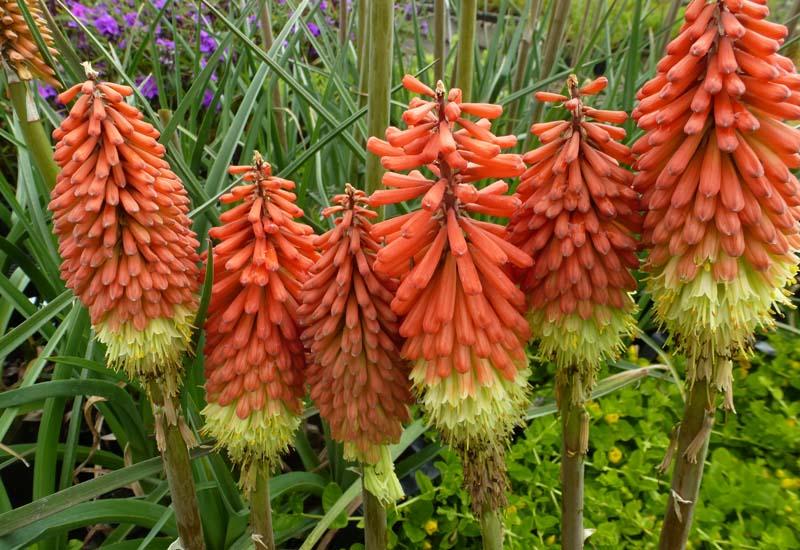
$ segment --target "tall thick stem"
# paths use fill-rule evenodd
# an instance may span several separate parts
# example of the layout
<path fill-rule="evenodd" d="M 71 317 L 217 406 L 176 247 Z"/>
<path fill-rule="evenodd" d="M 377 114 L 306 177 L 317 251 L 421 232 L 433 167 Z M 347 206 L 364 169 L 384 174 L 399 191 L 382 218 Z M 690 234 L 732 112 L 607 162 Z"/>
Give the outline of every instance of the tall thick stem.
<path fill-rule="evenodd" d="M 528 68 L 530 53 L 532 47 L 539 9 L 541 4 L 541 0 L 532 0 L 530 12 L 526 20 L 525 27 L 518 51 L 515 72 L 511 91 L 515 92 L 522 88 L 523 82 Z M 511 103 L 509 110 L 507 132 L 512 134 L 522 99 L 519 99 Z"/>
<path fill-rule="evenodd" d="M 583 383 L 577 371 L 565 376 L 558 391 L 562 425 L 562 450 L 561 471 L 562 493 L 562 550 L 577 550 L 583 548 L 584 540 L 583 515 L 584 480 L 584 462 L 588 444 L 588 417 L 584 406 Z"/>
<path fill-rule="evenodd" d="M 393 0 L 371 0 L 369 4 L 370 12 L 369 39 L 368 115 L 368 136 L 383 136 L 385 129 L 389 126 L 391 85 L 393 50 L 393 24 L 394 4 Z M 367 156 L 365 190 L 368 194 L 372 194 L 380 185 L 383 172 L 379 157 L 371 154 Z"/>
<path fill-rule="evenodd" d="M 435 0 L 434 5 L 434 76 L 436 81 L 444 79 L 446 59 L 446 50 L 445 46 L 446 40 L 446 23 L 447 17 L 445 0 Z"/>
<path fill-rule="evenodd" d="M 269 487 L 270 470 L 266 464 L 260 464 L 254 467 L 256 477 L 250 495 L 250 518 L 255 550 L 276 550 L 272 525 L 272 517 Z"/>
<path fill-rule="evenodd" d="M 27 83 L 19 80 L 9 73 L 9 83 L 8 87 L 11 98 L 27 148 L 32 160 L 46 184 L 51 190 L 54 186 L 59 169 L 53 159 L 53 151 L 51 142 L 44 128 L 33 101 L 33 97 L 29 95 L 29 88 Z"/>
<path fill-rule="evenodd" d="M 347 43 L 348 37 L 348 11 L 347 4 L 346 0 L 339 3 L 339 41 L 341 46 L 343 46 Z"/>
<path fill-rule="evenodd" d="M 181 429 L 182 420 L 179 414 L 180 407 L 177 400 L 163 395 L 157 383 L 151 381 L 149 391 L 152 401 L 156 425 L 156 438 L 161 451 L 180 539 L 185 550 L 204 550 L 205 546 L 195 490 L 195 485 L 186 440 Z"/>
<path fill-rule="evenodd" d="M 672 27 L 676 21 L 678 12 L 682 3 L 682 0 L 672 0 L 668 11 L 664 21 L 664 35 L 658 42 L 658 48 L 656 52 L 663 53 L 672 31 Z"/>
<path fill-rule="evenodd" d="M 562 44 L 562 37 L 569 18 L 570 4 L 570 0 L 561 0 L 554 4 L 548 32 L 547 39 L 539 68 L 539 81 L 544 80 L 550 76 L 554 68 L 557 55 Z M 541 115 L 542 102 L 536 102 L 531 120 L 536 123 Z M 530 136 L 527 136 L 524 149 L 527 150 L 530 142 Z"/>
<path fill-rule="evenodd" d="M 358 0 L 358 41 L 357 45 L 359 76 L 359 106 L 363 107 L 367 101 L 368 80 L 369 74 L 367 70 L 369 63 L 369 26 L 370 10 L 368 0 Z"/>
<path fill-rule="evenodd" d="M 787 27 L 788 27 L 789 33 L 787 37 L 787 41 L 792 38 L 797 28 L 800 17 L 800 0 L 795 0 L 795 1 L 789 15 Z"/>
<path fill-rule="evenodd" d="M 458 24 L 458 44 L 456 78 L 456 86 L 462 90 L 463 98 L 465 102 L 471 101 L 474 66 L 475 36 L 477 13 L 477 0 L 461 0 Z"/>
<path fill-rule="evenodd" d="M 365 546 L 366 550 L 384 550 L 387 544 L 386 527 L 386 511 L 377 498 L 365 488 L 363 490 L 363 501 L 365 532 Z"/>
<path fill-rule="evenodd" d="M 276 80 L 272 86 L 272 110 L 279 142 L 283 150 L 287 152 L 287 140 L 280 88 Z M 269 0 L 259 0 L 258 8 L 259 28 L 262 40 L 263 49 L 268 52 L 273 44 L 273 39 Z"/>
<path fill-rule="evenodd" d="M 504 532 L 503 523 L 500 510 L 493 510 L 489 507 L 486 507 L 481 515 L 480 520 L 483 550 L 502 550 L 503 546 Z"/>
<path fill-rule="evenodd" d="M 659 548 L 663 550 L 681 550 L 685 548 L 690 533 L 692 520 L 698 498 L 711 431 L 714 422 L 716 407 L 716 389 L 705 380 L 697 380 L 691 387 L 685 406 L 684 414 L 678 432 L 677 450 L 670 494 L 660 538 Z"/>

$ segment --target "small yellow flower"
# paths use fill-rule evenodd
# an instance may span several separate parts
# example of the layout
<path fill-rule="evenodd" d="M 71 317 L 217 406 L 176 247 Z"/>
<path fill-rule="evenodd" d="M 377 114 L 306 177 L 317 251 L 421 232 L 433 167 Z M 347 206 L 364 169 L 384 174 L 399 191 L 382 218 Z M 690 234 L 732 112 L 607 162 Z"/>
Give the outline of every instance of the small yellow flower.
<path fill-rule="evenodd" d="M 514 505 L 509 505 L 506 510 L 510 514 L 515 514 L 517 511 L 517 507 Z"/>
<path fill-rule="evenodd" d="M 795 427 L 797 424 L 797 420 L 794 418 L 786 418 L 785 420 L 786 424 L 790 427 Z"/>
<path fill-rule="evenodd" d="M 545 540 L 546 544 L 551 545 L 555 544 L 556 540 L 556 536 L 554 535 L 549 535 Z"/>
<path fill-rule="evenodd" d="M 621 416 L 617 413 L 609 413 L 604 416 L 604 420 L 609 424 L 615 424 L 619 421 L 620 417 Z"/>
<path fill-rule="evenodd" d="M 618 464 L 622 460 L 623 454 L 621 450 L 617 447 L 613 447 L 608 453 L 608 460 L 613 464 Z"/>
<path fill-rule="evenodd" d="M 438 523 L 437 521 L 433 519 L 429 519 L 424 525 L 424 529 L 427 533 L 428 535 L 432 535 L 438 531 Z"/>
<path fill-rule="evenodd" d="M 630 345 L 627 350 L 627 357 L 630 362 L 636 363 L 639 357 L 639 347 L 636 345 Z"/>
<path fill-rule="evenodd" d="M 424 541 L 422 545 L 423 550 L 431 550 L 432 548 L 432 544 L 428 541 Z"/>
<path fill-rule="evenodd" d="M 779 469 L 775 471 L 775 474 L 777 478 L 782 479 L 786 477 L 786 473 L 783 469 Z"/>
<path fill-rule="evenodd" d="M 596 402 L 592 401 L 586 404 L 586 408 L 590 413 L 595 414 L 599 414 L 601 411 L 600 405 Z"/>
<path fill-rule="evenodd" d="M 781 480 L 781 487 L 784 489 L 796 489 L 800 488 L 800 478 L 785 478 Z"/>

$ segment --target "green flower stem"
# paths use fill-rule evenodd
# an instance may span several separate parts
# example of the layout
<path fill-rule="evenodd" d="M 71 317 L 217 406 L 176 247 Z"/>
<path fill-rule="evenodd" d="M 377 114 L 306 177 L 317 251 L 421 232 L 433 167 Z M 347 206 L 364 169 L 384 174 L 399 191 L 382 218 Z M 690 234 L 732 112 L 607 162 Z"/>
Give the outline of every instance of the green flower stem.
<path fill-rule="evenodd" d="M 553 70 L 558 52 L 562 44 L 562 39 L 569 17 L 571 0 L 561 0 L 555 4 L 551 18 L 544 50 L 539 68 L 539 81 L 544 80 L 550 76 Z M 543 103 L 536 101 L 531 119 L 533 123 L 538 122 L 541 115 Z M 526 139 L 524 150 L 528 150 L 531 138 L 530 133 Z"/>
<path fill-rule="evenodd" d="M 369 19 L 370 15 L 369 0 L 357 0 L 357 18 L 358 23 L 357 40 L 355 47 L 357 55 L 357 64 L 359 75 L 358 95 L 357 99 L 359 108 L 363 108 L 367 104 L 368 92 L 368 82 L 369 74 L 367 69 L 369 65 Z M 350 153 L 349 182 L 359 187 L 360 179 L 363 167 L 357 157 Z M 358 124 L 353 126 L 353 136 L 358 143 L 366 140 Z"/>
<path fill-rule="evenodd" d="M 348 39 L 348 16 L 347 3 L 343 2 L 339 4 L 339 42 L 342 47 L 346 46 Z"/>
<path fill-rule="evenodd" d="M 446 26 L 447 16 L 445 0 L 435 0 L 434 7 L 434 77 L 436 81 L 443 80 L 445 71 L 446 55 L 445 43 L 446 35 Z"/>
<path fill-rule="evenodd" d="M 269 488 L 269 482 L 270 472 L 268 466 L 264 464 L 260 464 L 255 468 L 256 472 L 256 478 L 250 496 L 250 516 L 251 526 L 255 543 L 256 550 L 276 550 L 272 525 L 272 515 Z"/>
<path fill-rule="evenodd" d="M 386 512 L 377 497 L 376 497 L 364 487 L 363 492 L 364 524 L 365 524 L 365 546 L 366 550 L 384 550 L 387 544 L 386 523 Z"/>
<path fill-rule="evenodd" d="M 693 515 L 698 497 L 716 408 L 716 389 L 705 380 L 696 380 L 690 389 L 682 420 L 678 430 L 678 443 L 672 480 L 670 495 L 660 537 L 659 548 L 663 550 L 681 550 L 685 548 L 689 537 Z"/>
<path fill-rule="evenodd" d="M 369 33 L 368 112 L 368 135 L 382 137 L 389 124 L 392 70 L 393 48 L 393 26 L 394 4 L 393 0 L 370 0 L 369 5 L 370 16 Z M 383 170 L 378 155 L 367 154 L 365 190 L 369 195 L 380 187 Z"/>
<path fill-rule="evenodd" d="M 366 104 L 367 99 L 368 81 L 369 75 L 367 71 L 369 55 L 369 22 L 370 12 L 368 0 L 359 0 L 358 5 L 358 25 L 357 46 L 359 77 L 359 106 L 362 107 Z"/>
<path fill-rule="evenodd" d="M 53 159 L 53 151 L 50 139 L 45 131 L 29 92 L 28 83 L 18 80 L 14 75 L 8 79 L 9 83 L 8 87 L 14 109 L 16 113 L 25 142 L 32 160 L 36 166 L 48 187 L 52 189 L 55 185 L 57 175 L 59 170 Z"/>
<path fill-rule="evenodd" d="M 512 91 L 515 92 L 522 88 L 529 63 L 530 53 L 532 47 L 541 0 L 532 0 L 530 12 L 526 19 L 524 32 L 521 39 L 517 56 L 515 72 L 513 80 Z M 506 133 L 513 133 L 522 98 L 510 103 L 509 110 Z"/>
<path fill-rule="evenodd" d="M 558 390 L 562 426 L 562 455 L 561 466 L 562 500 L 561 506 L 562 510 L 562 538 L 561 545 L 563 550 L 578 550 L 583 548 L 584 542 L 583 511 L 584 483 L 584 464 L 588 443 L 588 416 L 585 410 L 582 383 L 578 372 L 572 372 Z"/>
<path fill-rule="evenodd" d="M 272 86 L 272 111 L 276 126 L 279 142 L 284 152 L 288 150 L 287 140 L 279 82 L 275 80 Z M 273 44 L 273 39 L 271 18 L 268 0 L 259 0 L 258 8 L 259 28 L 262 40 L 263 48 L 265 52 L 269 51 Z"/>
<path fill-rule="evenodd" d="M 660 54 L 664 52 L 667 43 L 672 33 L 672 28 L 677 18 L 677 15 L 682 3 L 682 0 L 672 0 L 669 9 L 665 18 L 663 27 L 666 31 L 661 39 L 659 39 L 656 52 Z"/>
<path fill-rule="evenodd" d="M 202 527 L 198 507 L 194 481 L 187 444 L 181 429 L 182 420 L 179 416 L 180 405 L 177 399 L 164 397 L 158 384 L 154 382 L 148 386 L 156 421 L 156 437 L 161 451 L 180 539 L 184 550 L 204 550 L 205 546 Z"/>
<path fill-rule="evenodd" d="M 483 550 L 503 550 L 504 529 L 500 510 L 493 510 L 488 507 L 481 513 L 480 521 Z"/>
<path fill-rule="evenodd" d="M 466 103 L 471 100 L 472 85 L 474 68 L 475 37 L 477 13 L 477 0 L 461 0 L 460 7 L 458 25 L 458 45 L 456 79 L 456 86 L 462 90 L 463 95 L 463 99 Z"/>

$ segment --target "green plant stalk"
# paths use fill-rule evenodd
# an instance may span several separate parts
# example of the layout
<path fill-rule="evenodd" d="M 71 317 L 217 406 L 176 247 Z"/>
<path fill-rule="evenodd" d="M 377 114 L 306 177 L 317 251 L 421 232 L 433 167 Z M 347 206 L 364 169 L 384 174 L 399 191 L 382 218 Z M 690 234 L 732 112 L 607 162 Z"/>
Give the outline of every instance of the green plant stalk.
<path fill-rule="evenodd" d="M 365 534 L 365 546 L 366 550 L 384 550 L 387 544 L 386 521 L 386 511 L 377 498 L 365 488 L 363 488 L 363 499 Z"/>
<path fill-rule="evenodd" d="M 434 5 L 434 79 L 437 81 L 444 80 L 446 56 L 445 42 L 446 38 L 446 11 L 445 0 L 435 0 Z"/>
<path fill-rule="evenodd" d="M 512 86 L 512 93 L 517 91 L 522 88 L 525 77 L 528 67 L 529 61 L 541 0 L 532 0 L 529 14 L 525 23 L 525 29 L 521 38 L 516 62 L 516 66 Z M 513 133 L 514 128 L 519 109 L 522 100 L 521 98 L 511 103 L 509 107 L 508 119 L 506 133 Z"/>
<path fill-rule="evenodd" d="M 545 80 L 550 76 L 553 70 L 558 52 L 561 46 L 563 34 L 569 18 L 570 4 L 570 0 L 562 0 L 555 3 L 552 14 L 545 46 L 539 69 L 539 80 Z M 542 111 L 543 103 L 536 101 L 531 119 L 532 122 L 538 122 Z M 530 142 L 530 135 L 527 135 L 524 149 L 527 150 Z"/>
<path fill-rule="evenodd" d="M 288 147 L 282 103 L 279 83 L 276 81 L 272 87 L 272 111 L 276 126 L 279 141 L 283 151 L 287 151 Z M 269 52 L 273 44 L 273 39 L 271 18 L 268 0 L 259 0 L 258 8 L 259 26 L 264 52 Z"/>
<path fill-rule="evenodd" d="M 670 494 L 660 537 L 659 548 L 663 550 L 681 550 L 685 548 L 689 537 L 694 512 L 698 498 L 711 431 L 713 425 L 716 407 L 716 389 L 705 380 L 696 380 L 690 389 L 682 420 L 678 430 L 677 450 Z"/>
<path fill-rule="evenodd" d="M 269 488 L 269 482 L 270 472 L 269 467 L 265 464 L 261 464 L 256 467 L 256 477 L 253 488 L 250 495 L 250 518 L 254 541 L 256 550 L 276 550 L 272 525 L 272 515 Z"/>
<path fill-rule="evenodd" d="M 459 39 L 458 44 L 456 78 L 456 86 L 462 90 L 463 98 L 465 102 L 471 101 L 472 83 L 473 79 L 474 65 L 475 36 L 477 16 L 477 0 L 462 0 L 459 13 L 458 30 Z"/>
<path fill-rule="evenodd" d="M 358 26 L 356 50 L 357 54 L 357 64 L 359 75 L 358 95 L 357 99 L 359 108 L 363 108 L 366 105 L 368 97 L 368 82 L 369 74 L 367 69 L 369 66 L 368 60 L 369 56 L 369 22 L 370 12 L 368 0 L 358 0 L 357 7 Z M 358 186 L 361 167 L 357 157 L 350 154 L 349 179 L 350 182 Z M 353 125 L 353 136 L 355 140 L 359 142 L 364 141 L 364 137 L 359 129 L 359 125 Z"/>
<path fill-rule="evenodd" d="M 671 35 L 671 30 L 677 18 L 678 12 L 682 3 L 682 0 L 672 0 L 671 4 L 664 21 L 664 27 L 666 30 L 662 38 L 659 39 L 657 50 L 658 53 L 663 53 L 666 47 L 667 42 Z M 798 6 L 800 6 L 800 0 L 798 0 Z"/>
<path fill-rule="evenodd" d="M 339 38 L 340 46 L 344 47 L 346 45 L 348 38 L 348 23 L 347 2 L 345 1 L 339 3 Z"/>
<path fill-rule="evenodd" d="M 46 184 L 51 190 L 55 185 L 56 179 L 59 169 L 53 159 L 53 149 L 49 138 L 39 117 L 32 99 L 29 95 L 29 89 L 27 83 L 14 78 L 9 78 L 8 88 L 12 103 L 17 116 L 24 139 L 30 155 Z"/>
<path fill-rule="evenodd" d="M 560 403 L 562 427 L 562 448 L 561 471 L 562 495 L 561 507 L 562 511 L 561 525 L 562 536 L 561 547 L 565 550 L 578 550 L 583 548 L 584 540 L 583 513 L 584 481 L 584 464 L 588 443 L 588 416 L 585 410 L 582 383 L 577 371 L 567 377 L 558 392 Z"/>
<path fill-rule="evenodd" d="M 504 529 L 500 510 L 493 510 L 487 507 L 481 515 L 480 522 L 482 541 L 482 546 L 483 550 L 503 550 Z"/>
<path fill-rule="evenodd" d="M 177 416 L 180 406 L 177 399 L 165 400 L 158 383 L 150 383 L 149 391 L 153 406 L 156 425 L 156 437 L 161 449 L 166 475 L 171 495 L 171 499 L 180 538 L 184 550 L 204 550 L 205 546 L 194 481 L 187 444 L 179 424 L 180 420 Z"/>
<path fill-rule="evenodd" d="M 589 22 L 593 5 L 591 1 L 586 1 L 584 7 L 584 11 L 583 16 L 580 21 L 577 41 L 574 47 L 572 58 L 573 62 L 573 66 L 575 66 L 581 57 L 583 47 L 583 43 L 587 30 L 588 22 Z"/>
<path fill-rule="evenodd" d="M 368 95 L 368 135 L 382 137 L 389 123 L 391 91 L 392 65 L 388 60 L 393 59 L 393 26 L 394 4 L 393 0 L 370 0 Z M 383 170 L 378 155 L 367 154 L 364 190 L 370 195 L 380 186 Z"/>
<path fill-rule="evenodd" d="M 369 57 L 369 22 L 370 12 L 368 0 L 358 0 L 358 40 L 357 47 L 359 78 L 359 107 L 363 107 L 366 103 L 367 99 L 368 81 L 367 62 Z"/>
<path fill-rule="evenodd" d="M 788 30 L 789 32 L 785 41 L 789 41 L 793 36 L 797 28 L 798 23 L 798 19 L 800 19 L 800 0 L 796 0 L 790 12 L 790 14 L 787 20 L 788 22 Z"/>

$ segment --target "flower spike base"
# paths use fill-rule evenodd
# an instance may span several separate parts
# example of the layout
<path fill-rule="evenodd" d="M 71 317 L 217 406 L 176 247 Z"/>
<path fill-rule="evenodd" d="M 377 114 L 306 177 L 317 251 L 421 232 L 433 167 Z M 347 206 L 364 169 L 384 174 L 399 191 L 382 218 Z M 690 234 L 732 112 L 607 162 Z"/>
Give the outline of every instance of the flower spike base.
<path fill-rule="evenodd" d="M 499 105 L 463 102 L 460 89 L 447 90 L 439 81 L 435 90 L 407 74 L 402 84 L 415 94 L 403 116 L 407 129 L 387 128 L 384 140 L 372 136 L 367 143 L 369 151 L 381 157 L 381 163 L 388 171 L 381 180 L 387 189 L 376 191 L 370 198 L 371 206 L 381 206 L 421 198 L 421 208 L 373 225 L 372 235 L 389 243 L 377 253 L 375 272 L 401 279 L 390 309 L 401 318 L 400 335 L 407 339 L 400 353 L 412 363 L 411 382 L 428 419 L 448 444 L 461 455 L 465 480 L 475 515 L 495 514 L 505 505 L 506 473 L 503 457 L 512 428 L 520 422 L 527 400 L 527 363 L 523 347 L 530 329 L 522 314 L 526 298 L 508 276 L 508 266 L 531 267 L 531 257 L 503 239 L 503 227 L 472 218 L 476 213 L 508 218 L 519 203 L 507 194 L 508 185 L 499 178 L 519 176 L 525 168 L 518 155 L 501 153 L 502 149 L 516 145 L 516 137 L 493 135 L 490 122 L 502 114 Z M 490 543 L 502 545 L 502 528 L 490 535 L 501 538 Z M 473 183 L 489 178 L 493 181 L 480 189 Z"/>
<path fill-rule="evenodd" d="M 685 548 L 690 528 L 718 393 L 726 410 L 733 410 L 731 359 L 748 352 L 754 330 L 772 326 L 772 312 L 790 304 L 788 288 L 796 279 L 799 246 L 800 186 L 792 170 L 800 168 L 800 132 L 785 121 L 800 119 L 800 78 L 792 61 L 778 53 L 788 34 L 786 27 L 765 20 L 770 11 L 765 0 L 692 0 L 686 7 L 683 26 L 657 65 L 657 74 L 636 94 L 640 101 L 633 114 L 644 134 L 632 147 L 637 156 L 635 185 L 641 192 L 646 215 L 642 239 L 649 252 L 645 268 L 658 319 L 671 334 L 679 351 L 687 356 L 686 380 L 690 395 L 679 433 L 673 485 L 661 539 L 661 548 Z"/>
<path fill-rule="evenodd" d="M 629 270 L 637 267 L 635 234 L 639 232 L 641 219 L 638 209 L 638 198 L 632 187 L 633 175 L 620 165 L 630 161 L 630 150 L 619 142 L 625 135 L 625 130 L 613 125 L 626 121 L 625 112 L 597 110 L 584 103 L 584 98 L 598 93 L 606 87 L 608 81 L 602 76 L 580 88 L 574 74 L 567 81 L 569 96 L 545 92 L 537 93 L 538 101 L 559 103 L 569 115 L 568 119 L 533 125 L 532 132 L 540 138 L 542 145 L 522 157 L 531 166 L 522 177 L 516 193 L 521 205 L 508 225 L 506 238 L 534 258 L 534 266 L 517 271 L 518 278 L 528 297 L 532 333 L 543 356 L 556 362 L 556 396 L 562 419 L 562 549 L 579 549 L 583 547 L 584 531 L 582 522 L 584 461 L 588 446 L 588 417 L 584 408 L 601 361 L 615 358 L 623 347 L 623 339 L 634 329 L 632 292 L 637 285 Z"/>
<path fill-rule="evenodd" d="M 232 166 L 229 173 L 242 176 L 243 183 L 221 197 L 222 204 L 236 204 L 219 216 L 223 225 L 211 229 L 208 234 L 219 241 L 213 248 L 215 275 L 206 322 L 206 408 L 202 411 L 207 421 L 204 429 L 241 469 L 240 485 L 250 494 L 255 534 L 266 545 L 272 540 L 272 533 L 265 532 L 269 520 L 260 516 L 269 512 L 265 494 L 269 476 L 293 440 L 301 419 L 305 361 L 296 319 L 301 286 L 316 256 L 311 238 L 312 228 L 294 220 L 304 213 L 295 203 L 294 183 L 272 175 L 271 166 L 256 152 L 251 166 Z"/>
<path fill-rule="evenodd" d="M 199 284 L 197 243 L 188 214 L 189 199 L 185 190 L 165 159 L 165 147 L 157 142 L 159 134 L 125 98 L 134 94 L 131 88 L 97 80 L 98 75 L 86 64 L 88 80 L 63 92 L 58 99 L 65 104 L 75 100 L 68 116 L 52 134 L 57 141 L 53 158 L 60 169 L 48 208 L 53 212 L 54 231 L 59 240 L 62 279 L 88 309 L 97 339 L 106 345 L 106 360 L 110 367 L 123 369 L 130 379 L 139 381 L 151 398 L 156 424 L 156 439 L 163 458 L 182 546 L 192 550 L 205 548 L 187 446 L 194 439 L 181 418 L 178 396 L 182 373 L 182 359 L 190 341 Z"/>

